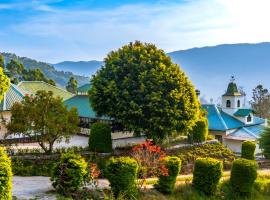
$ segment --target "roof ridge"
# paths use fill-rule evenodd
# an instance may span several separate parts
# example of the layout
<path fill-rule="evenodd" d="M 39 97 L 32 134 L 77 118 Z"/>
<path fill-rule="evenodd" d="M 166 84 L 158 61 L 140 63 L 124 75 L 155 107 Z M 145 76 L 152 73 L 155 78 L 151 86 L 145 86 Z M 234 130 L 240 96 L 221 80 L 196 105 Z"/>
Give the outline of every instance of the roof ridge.
<path fill-rule="evenodd" d="M 220 120 L 226 131 L 227 129 L 228 131 L 228 128 L 224 120 L 221 115 L 219 110 L 215 104 L 214 107 L 218 115 L 218 117 Z"/>

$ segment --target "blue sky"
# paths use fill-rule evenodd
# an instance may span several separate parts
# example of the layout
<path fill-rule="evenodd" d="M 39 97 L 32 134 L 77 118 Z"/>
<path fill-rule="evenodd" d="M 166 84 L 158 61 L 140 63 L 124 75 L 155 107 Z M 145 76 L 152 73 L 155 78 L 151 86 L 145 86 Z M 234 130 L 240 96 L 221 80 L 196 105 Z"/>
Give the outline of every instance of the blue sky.
<path fill-rule="evenodd" d="M 239 43 L 246 42 L 253 43 L 265 41 L 270 41 L 270 34 L 269 21 L 270 15 L 268 11 L 270 4 L 269 0 L 149 0 L 145 1 L 140 0 L 28 0 L 0 0 L 0 51 L 13 52 L 21 56 L 25 56 L 52 63 L 67 60 L 102 60 L 110 50 L 116 49 L 131 41 L 138 40 L 154 43 L 167 52 L 189 48 L 227 43 Z"/>

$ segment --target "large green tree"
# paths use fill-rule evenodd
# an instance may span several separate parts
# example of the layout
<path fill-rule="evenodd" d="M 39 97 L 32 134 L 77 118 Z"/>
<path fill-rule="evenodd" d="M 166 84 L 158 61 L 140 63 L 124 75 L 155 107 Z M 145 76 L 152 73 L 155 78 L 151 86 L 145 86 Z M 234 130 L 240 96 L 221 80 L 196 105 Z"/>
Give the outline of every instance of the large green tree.
<path fill-rule="evenodd" d="M 3 70 L 4 69 L 0 67 L 0 101 L 1 103 L 4 93 L 8 90 L 10 83 L 10 82 L 7 76 L 4 74 Z"/>
<path fill-rule="evenodd" d="M 77 80 L 73 77 L 72 76 L 69 80 L 69 82 L 68 82 L 66 87 L 67 91 L 68 91 L 75 94 L 76 92 L 77 94 L 77 89 L 78 85 Z"/>
<path fill-rule="evenodd" d="M 269 159 L 270 159 L 270 126 L 269 126 L 265 127 L 265 128 L 259 140 L 259 145 L 262 150 L 265 157 Z"/>
<path fill-rule="evenodd" d="M 77 110 L 74 108 L 69 111 L 65 105 L 60 97 L 53 97 L 53 92 L 39 91 L 33 96 L 26 96 L 21 103 L 16 103 L 12 106 L 11 111 L 12 115 L 11 122 L 7 126 L 10 134 L 21 134 L 26 137 L 34 137 L 43 150 L 47 153 L 51 153 L 53 149 L 53 146 L 56 141 L 59 142 L 64 139 L 67 141 L 74 134 L 78 133 L 79 129 L 78 127 L 79 121 Z"/>
<path fill-rule="evenodd" d="M 0 68 L 4 69 L 5 67 L 4 57 L 0 54 Z"/>
<path fill-rule="evenodd" d="M 14 61 L 13 59 L 9 61 L 7 65 L 7 69 L 8 69 L 12 77 L 17 75 L 21 75 L 24 69 L 24 68 L 23 64 L 20 63 L 15 60 Z"/>
<path fill-rule="evenodd" d="M 138 41 L 134 43 L 129 43 L 116 51 L 112 51 L 105 59 L 105 64 L 91 79 L 92 89 L 89 91 L 90 101 L 93 108 L 99 116 L 108 116 L 118 121 L 137 133 L 146 133 L 150 138 L 157 139 L 162 139 L 171 133 L 176 130 L 181 134 L 184 134 L 191 130 L 198 118 L 200 112 L 198 99 L 193 85 L 178 65 L 173 63 L 170 57 L 166 55 L 164 51 L 159 49 L 154 44 L 142 43 Z"/>

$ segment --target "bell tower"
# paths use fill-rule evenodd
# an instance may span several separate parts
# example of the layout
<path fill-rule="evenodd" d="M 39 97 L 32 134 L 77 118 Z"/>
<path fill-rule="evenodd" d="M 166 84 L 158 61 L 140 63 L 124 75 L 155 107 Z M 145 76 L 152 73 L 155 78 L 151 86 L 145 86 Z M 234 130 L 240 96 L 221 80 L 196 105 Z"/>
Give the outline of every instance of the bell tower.
<path fill-rule="evenodd" d="M 222 95 L 222 110 L 227 113 L 231 115 L 233 115 L 237 110 L 242 108 L 244 103 L 243 96 L 238 90 L 237 84 L 235 82 L 235 78 L 236 77 L 232 76 L 229 83 L 226 91 L 225 94 Z"/>

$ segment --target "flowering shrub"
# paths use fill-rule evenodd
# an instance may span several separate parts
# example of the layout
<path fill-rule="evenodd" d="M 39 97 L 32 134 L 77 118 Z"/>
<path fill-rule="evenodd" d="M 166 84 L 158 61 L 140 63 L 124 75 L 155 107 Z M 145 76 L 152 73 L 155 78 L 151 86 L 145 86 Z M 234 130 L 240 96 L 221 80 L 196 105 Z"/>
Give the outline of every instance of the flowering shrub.
<path fill-rule="evenodd" d="M 101 172 L 96 163 L 90 163 L 89 166 L 89 177 L 90 183 L 94 185 L 96 188 L 98 185 L 98 178 Z"/>
<path fill-rule="evenodd" d="M 160 147 L 153 144 L 152 141 L 148 140 L 147 141 L 139 145 L 135 146 L 132 150 L 131 155 L 137 162 L 139 166 L 139 174 L 141 179 L 143 179 L 138 183 L 141 188 L 144 184 L 146 180 L 146 178 L 154 176 L 158 176 L 161 174 L 164 176 L 168 176 L 168 171 L 164 163 L 160 162 L 166 155 L 164 151 L 162 151 Z"/>

